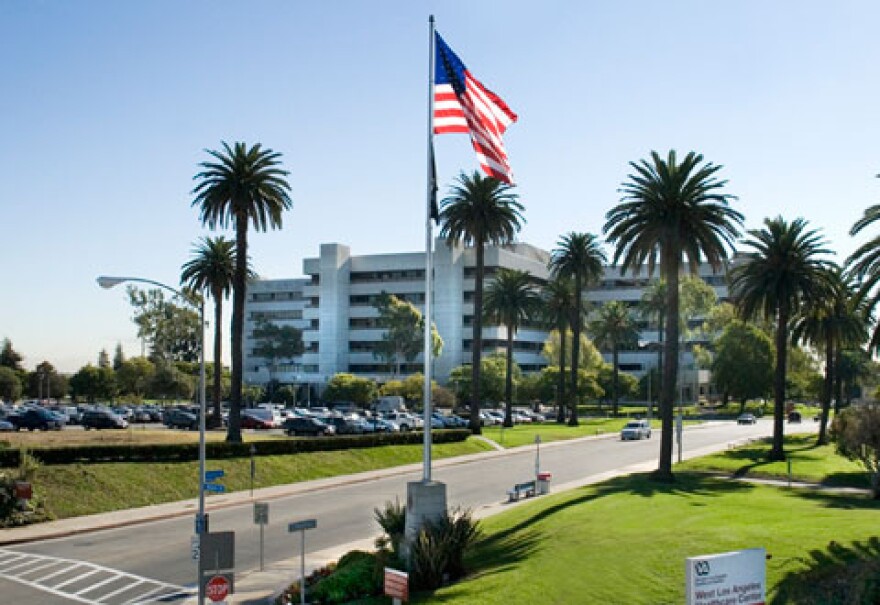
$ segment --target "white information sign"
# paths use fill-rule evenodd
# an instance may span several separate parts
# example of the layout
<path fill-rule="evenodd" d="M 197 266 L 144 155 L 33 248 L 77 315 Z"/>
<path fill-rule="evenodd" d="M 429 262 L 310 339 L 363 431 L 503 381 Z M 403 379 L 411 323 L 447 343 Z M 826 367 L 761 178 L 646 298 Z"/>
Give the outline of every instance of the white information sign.
<path fill-rule="evenodd" d="M 766 551 L 762 547 L 738 551 L 693 557 L 686 559 L 686 605 L 761 605 L 765 604 L 766 586 Z"/>

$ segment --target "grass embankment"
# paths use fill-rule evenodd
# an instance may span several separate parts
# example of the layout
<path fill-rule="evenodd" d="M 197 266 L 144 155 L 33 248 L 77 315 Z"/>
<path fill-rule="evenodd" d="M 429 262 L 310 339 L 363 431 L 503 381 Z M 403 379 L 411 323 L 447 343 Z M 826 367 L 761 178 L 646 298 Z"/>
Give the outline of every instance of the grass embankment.
<path fill-rule="evenodd" d="M 34 484 L 48 511 L 56 518 L 64 518 L 193 498 L 197 497 L 198 475 L 198 462 L 174 463 L 126 463 L 43 465 L 36 472 Z M 256 456 L 255 488 L 291 483 L 420 462 L 422 458 L 422 445 L 407 445 L 278 456 Z M 230 492 L 250 489 L 250 458 L 208 461 L 208 469 L 221 468 L 226 472 L 222 482 Z M 434 444 L 431 456 L 438 459 L 486 451 L 490 447 L 482 441 L 470 439 L 462 443 Z"/>
<path fill-rule="evenodd" d="M 880 503 L 865 496 L 751 484 L 706 476 L 705 471 L 778 478 L 787 478 L 787 462 L 767 463 L 768 439 L 675 466 L 677 482 L 664 485 L 650 480 L 647 475 L 634 475 L 540 499 L 483 521 L 484 537 L 468 558 L 474 573 L 469 580 L 420 597 L 414 602 L 481 605 L 529 602 L 568 603 L 683 603 L 686 557 L 763 546 L 771 557 L 767 562 L 767 603 L 835 604 L 877 602 L 880 571 Z M 860 466 L 835 454 L 832 446 L 814 447 L 815 435 L 787 436 L 785 449 L 792 460 L 793 478 L 829 484 L 862 486 L 866 481 Z"/>
<path fill-rule="evenodd" d="M 57 447 L 81 445 L 156 444 L 195 443 L 198 439 L 198 432 L 192 431 L 164 430 L 148 429 L 142 426 L 131 426 L 124 430 L 107 430 L 93 431 L 77 430 L 12 432 L 3 434 L 0 442 L 14 448 Z M 264 433 L 243 433 L 245 443 L 281 437 Z M 223 441 L 226 436 L 225 431 L 206 431 L 206 441 Z"/>

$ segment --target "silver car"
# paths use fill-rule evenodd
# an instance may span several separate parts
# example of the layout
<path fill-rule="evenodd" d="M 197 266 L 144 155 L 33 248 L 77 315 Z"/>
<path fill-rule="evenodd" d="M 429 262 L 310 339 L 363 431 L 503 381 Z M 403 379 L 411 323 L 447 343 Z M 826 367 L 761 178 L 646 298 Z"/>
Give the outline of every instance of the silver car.
<path fill-rule="evenodd" d="M 651 430 L 650 423 L 646 420 L 635 420 L 627 423 L 621 431 L 621 440 L 633 440 L 650 439 L 651 435 Z"/>

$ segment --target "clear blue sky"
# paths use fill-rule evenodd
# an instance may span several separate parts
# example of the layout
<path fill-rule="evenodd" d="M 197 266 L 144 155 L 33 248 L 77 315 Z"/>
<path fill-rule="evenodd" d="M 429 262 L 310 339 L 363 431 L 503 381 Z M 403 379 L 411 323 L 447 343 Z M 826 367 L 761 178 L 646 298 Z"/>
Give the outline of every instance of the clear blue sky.
<path fill-rule="evenodd" d="M 750 229 L 768 216 L 803 217 L 822 230 L 843 258 L 857 245 L 846 233 L 865 207 L 880 200 L 880 121 L 877 116 L 880 3 L 872 1 L 615 2 L 437 1 L 233 2 L 229 1 L 73 2 L 8 0 L 0 3 L 0 207 L 4 278 L 0 292 L 0 338 L 9 337 L 29 368 L 46 359 L 63 371 L 73 371 L 121 341 L 128 357 L 140 351 L 124 290 L 99 290 L 94 281 L 98 274 L 137 275 L 176 285 L 194 241 L 206 234 L 191 203 L 194 174 L 206 148 L 218 148 L 221 141 L 259 142 L 283 154 L 295 202 L 280 231 L 252 235 L 250 252 L 257 273 L 268 278 L 300 277 L 303 257 L 316 256 L 320 242 L 345 242 L 355 254 L 423 250 L 427 89 L 427 15 L 436 14 L 438 30 L 476 76 L 500 95 L 520 116 L 505 138 L 528 221 L 519 239 L 549 249 L 568 230 L 599 232 L 631 162 L 654 150 L 698 151 L 720 165 Z M 477 166 L 466 135 L 437 138 L 441 194 L 457 173 Z"/>

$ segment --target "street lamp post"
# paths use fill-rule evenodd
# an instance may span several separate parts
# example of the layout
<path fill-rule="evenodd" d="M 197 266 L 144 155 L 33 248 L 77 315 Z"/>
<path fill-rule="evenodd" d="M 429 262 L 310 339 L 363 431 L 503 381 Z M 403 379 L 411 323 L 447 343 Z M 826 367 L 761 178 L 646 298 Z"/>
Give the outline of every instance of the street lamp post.
<path fill-rule="evenodd" d="M 207 532 L 207 524 L 205 512 L 205 470 L 206 448 L 205 443 L 206 421 L 206 385 L 205 362 L 205 328 L 204 299 L 200 299 L 198 304 L 199 320 L 200 375 L 199 386 L 199 451 L 198 512 L 195 523 L 196 534 L 200 535 Z M 143 278 L 133 277 L 122 277 L 100 276 L 97 280 L 98 285 L 105 289 L 109 289 L 126 282 L 133 282 L 149 284 L 169 291 L 194 305 L 181 291 L 160 282 Z M 197 567 L 198 604 L 203 604 L 205 595 L 201 575 L 200 566 Z M 219 364 L 219 359 L 214 362 Z"/>

